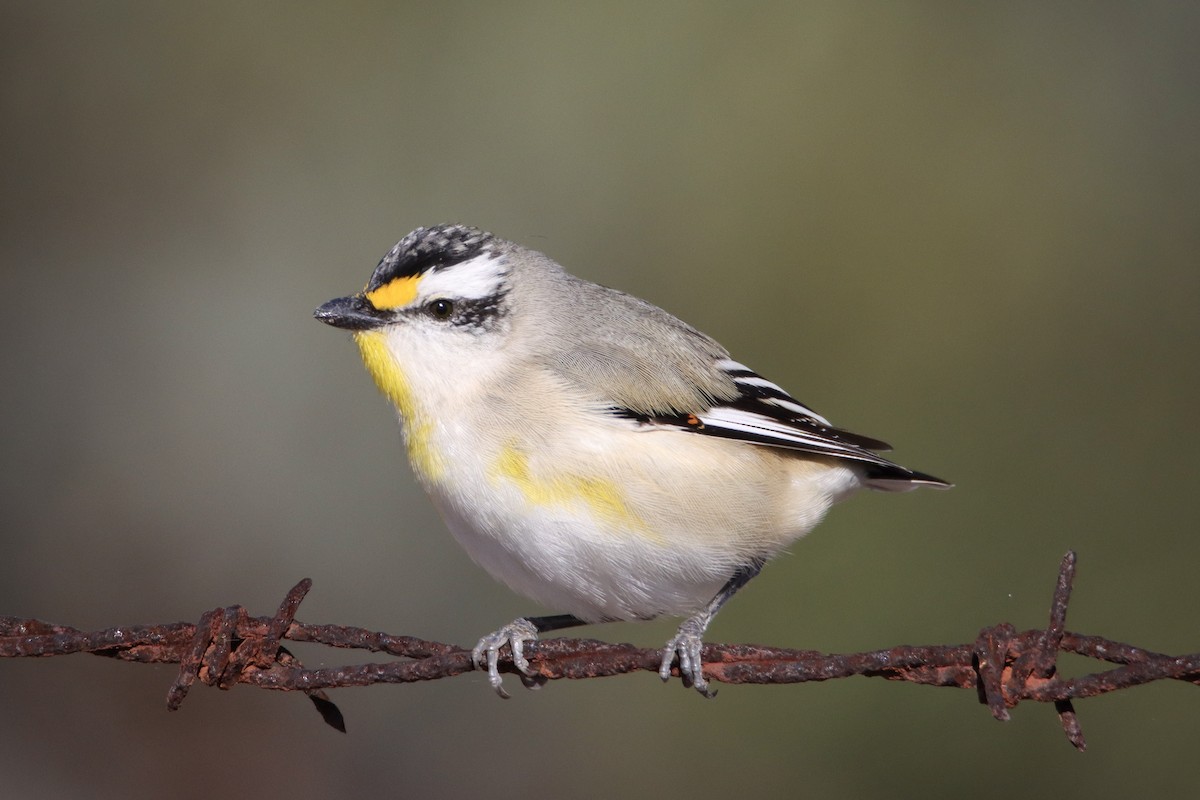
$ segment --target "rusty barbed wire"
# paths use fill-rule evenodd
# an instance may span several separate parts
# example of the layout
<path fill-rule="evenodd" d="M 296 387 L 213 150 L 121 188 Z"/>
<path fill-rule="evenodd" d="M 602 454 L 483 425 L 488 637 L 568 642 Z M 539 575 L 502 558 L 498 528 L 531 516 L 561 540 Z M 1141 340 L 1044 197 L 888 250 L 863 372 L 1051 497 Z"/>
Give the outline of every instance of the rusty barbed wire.
<path fill-rule="evenodd" d="M 327 723 L 344 732 L 344 719 L 323 690 L 381 683 L 407 683 L 452 677 L 475 669 L 469 649 L 454 645 L 336 625 L 313 625 L 295 621 L 295 614 L 313 582 L 305 578 L 289 591 L 273 617 L 253 617 L 240 605 L 206 611 L 197 623 L 118 627 L 89 633 L 32 619 L 0 617 L 0 657 L 42 657 L 84 652 L 134 662 L 180 664 L 179 674 L 167 695 L 168 709 L 178 709 L 195 681 L 226 690 L 239 683 L 274 690 L 305 692 Z M 1068 552 L 1061 561 L 1047 628 L 1019 632 L 1007 622 L 983 628 L 974 642 L 956 645 L 906 646 L 853 654 L 834 654 L 742 644 L 707 644 L 702 651 L 706 678 L 726 683 L 776 684 L 831 680 L 855 675 L 974 690 L 997 720 L 1008 720 L 1009 710 L 1023 701 L 1054 703 L 1068 741 L 1080 751 L 1087 747 L 1072 701 L 1159 680 L 1174 679 L 1200 685 L 1200 653 L 1172 657 L 1108 639 L 1068 632 L 1064 625 L 1076 568 L 1076 553 Z M 657 672 L 662 651 L 594 640 L 556 638 L 529 644 L 525 652 L 536 674 L 531 682 L 613 676 L 638 671 Z M 279 642 L 284 640 L 363 650 L 394 656 L 404 660 L 308 670 Z M 1080 677 L 1066 678 L 1057 675 L 1058 652 L 1078 654 L 1120 666 Z M 515 672 L 507 646 L 502 651 L 502 671 Z"/>

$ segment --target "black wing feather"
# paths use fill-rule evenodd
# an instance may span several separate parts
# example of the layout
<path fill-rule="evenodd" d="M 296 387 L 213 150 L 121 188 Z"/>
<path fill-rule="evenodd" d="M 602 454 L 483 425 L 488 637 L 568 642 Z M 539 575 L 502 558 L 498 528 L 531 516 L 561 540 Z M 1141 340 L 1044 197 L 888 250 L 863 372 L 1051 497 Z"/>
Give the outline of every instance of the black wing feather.
<path fill-rule="evenodd" d="M 648 415 L 625 409 L 612 409 L 614 414 L 650 426 L 665 427 L 760 445 L 800 451 L 822 456 L 857 462 L 863 465 L 868 479 L 902 484 L 925 483 L 935 485 L 950 485 L 935 477 L 908 469 L 879 456 L 874 451 L 892 449 L 885 442 L 834 427 L 823 417 L 797 401 L 783 389 L 741 364 L 727 360 L 718 364 L 734 381 L 739 393 L 735 397 L 693 414 Z"/>

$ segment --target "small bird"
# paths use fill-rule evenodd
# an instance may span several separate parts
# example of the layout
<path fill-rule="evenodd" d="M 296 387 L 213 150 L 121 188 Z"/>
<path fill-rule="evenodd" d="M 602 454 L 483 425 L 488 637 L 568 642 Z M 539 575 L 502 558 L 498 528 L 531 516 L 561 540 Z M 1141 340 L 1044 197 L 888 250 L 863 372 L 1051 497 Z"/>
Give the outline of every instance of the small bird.
<path fill-rule="evenodd" d="M 329 301 L 315 310 L 316 319 L 351 332 L 370 375 L 398 410 L 411 467 L 458 542 L 481 567 L 519 593 L 563 614 L 520 618 L 479 640 L 472 657 L 499 695 L 507 698 L 498 669 L 498 650 L 507 643 L 526 686 L 537 684 L 523 648 L 540 633 L 591 623 L 687 617 L 664 649 L 659 676 L 668 681 L 677 656 L 683 684 L 712 697 L 701 663 L 702 637 L 717 611 L 773 557 L 816 525 L 833 503 L 862 487 L 892 491 L 951 485 L 878 456 L 887 444 L 837 427 L 737 360 L 716 341 L 647 301 L 572 276 L 549 257 L 475 228 L 449 224 L 417 229 L 400 240 L 379 262 L 363 292 Z"/>

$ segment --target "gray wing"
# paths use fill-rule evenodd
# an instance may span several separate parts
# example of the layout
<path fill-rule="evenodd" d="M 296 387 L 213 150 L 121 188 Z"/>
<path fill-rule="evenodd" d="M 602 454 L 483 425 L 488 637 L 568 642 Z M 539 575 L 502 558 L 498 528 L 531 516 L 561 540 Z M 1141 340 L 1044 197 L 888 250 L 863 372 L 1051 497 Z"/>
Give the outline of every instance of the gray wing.
<path fill-rule="evenodd" d="M 902 467 L 873 452 L 891 449 L 885 442 L 840 429 L 773 383 L 733 359 L 719 343 L 656 306 L 632 296 L 562 274 L 577 284 L 571 297 L 588 297 L 586 303 L 558 309 L 555 346 L 542 352 L 552 353 L 550 367 L 558 376 L 614 415 L 644 427 L 668 428 L 855 462 L 863 465 L 868 482 L 877 488 L 906 489 L 916 485 L 949 486 L 938 478 Z"/>

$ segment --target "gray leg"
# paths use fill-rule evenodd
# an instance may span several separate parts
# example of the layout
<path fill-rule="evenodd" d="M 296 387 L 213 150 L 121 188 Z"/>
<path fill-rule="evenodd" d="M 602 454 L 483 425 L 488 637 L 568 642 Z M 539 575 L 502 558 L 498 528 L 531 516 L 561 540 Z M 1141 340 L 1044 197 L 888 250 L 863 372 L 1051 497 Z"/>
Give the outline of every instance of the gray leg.
<path fill-rule="evenodd" d="M 511 696 L 504 690 L 498 668 L 498 651 L 504 644 L 509 644 L 512 652 L 512 660 L 526 686 L 536 689 L 537 685 L 532 679 L 533 674 L 523 652 L 525 641 L 536 641 L 539 633 L 589 624 L 570 614 L 538 617 L 520 618 L 481 638 L 471 653 L 476 669 L 487 670 L 491 687 L 505 700 Z"/>
<path fill-rule="evenodd" d="M 664 682 L 670 680 L 672 663 L 678 653 L 680 674 L 686 686 L 691 685 L 704 696 L 710 698 L 715 696 L 716 690 L 710 691 L 703 675 L 701 653 L 703 644 L 702 637 L 717 612 L 733 595 L 760 572 L 765 560 L 756 560 L 745 566 L 740 567 L 704 608 L 681 624 L 676 634 L 665 646 L 659 673 Z"/>

